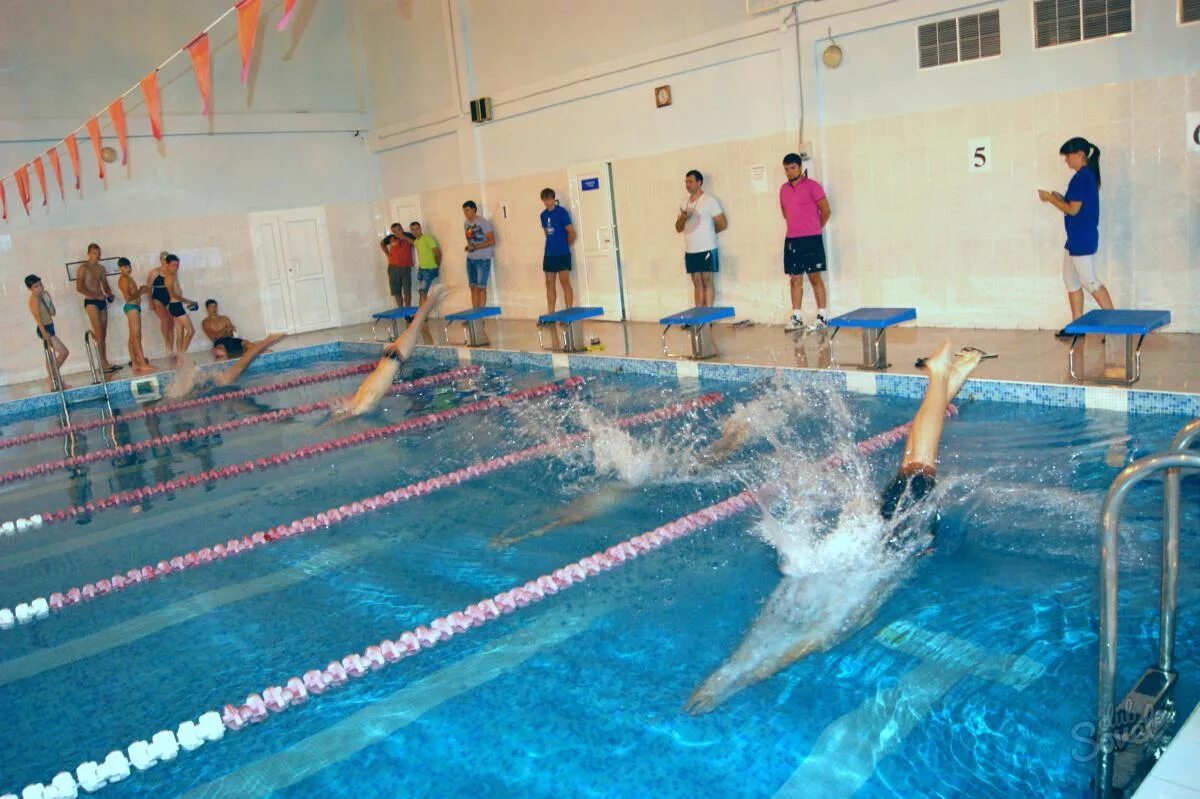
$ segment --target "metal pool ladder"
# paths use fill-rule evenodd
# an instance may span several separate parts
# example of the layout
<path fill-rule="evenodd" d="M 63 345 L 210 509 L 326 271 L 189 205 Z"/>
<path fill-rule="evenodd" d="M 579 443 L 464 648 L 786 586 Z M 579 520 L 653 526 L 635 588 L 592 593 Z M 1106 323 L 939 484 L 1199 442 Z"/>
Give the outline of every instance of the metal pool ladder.
<path fill-rule="evenodd" d="M 1148 755 L 1155 755 L 1176 712 L 1171 694 L 1176 678 L 1174 654 L 1179 546 L 1181 470 L 1200 469 L 1200 455 L 1186 451 L 1200 435 L 1200 418 L 1184 426 L 1174 438 L 1168 450 L 1141 458 L 1126 467 L 1112 482 L 1102 506 L 1098 684 L 1096 738 L 1097 756 L 1092 794 L 1098 799 L 1130 796 L 1144 773 L 1140 771 Z M 1115 701 L 1118 582 L 1117 546 L 1121 507 L 1130 489 L 1151 474 L 1166 470 L 1164 484 L 1159 649 L 1158 664 L 1147 669 L 1118 706 Z"/>

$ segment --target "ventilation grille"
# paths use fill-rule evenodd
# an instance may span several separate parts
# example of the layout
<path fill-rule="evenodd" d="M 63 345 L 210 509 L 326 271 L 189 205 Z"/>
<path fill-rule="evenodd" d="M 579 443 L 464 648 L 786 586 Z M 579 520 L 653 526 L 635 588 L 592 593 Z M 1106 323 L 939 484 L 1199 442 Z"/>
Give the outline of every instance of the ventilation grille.
<path fill-rule="evenodd" d="M 1132 0 L 1034 0 L 1035 47 L 1041 48 L 1128 33 L 1132 32 Z M 1195 4 L 1198 0 L 1180 0 Z"/>
<path fill-rule="evenodd" d="M 1180 8 L 1179 17 L 1180 23 L 1188 23 L 1200 21 L 1200 0 L 1180 0 Z"/>
<path fill-rule="evenodd" d="M 919 67 L 923 69 L 960 62 L 999 56 L 1001 52 L 999 12 L 995 10 L 926 24 L 918 26 Z"/>

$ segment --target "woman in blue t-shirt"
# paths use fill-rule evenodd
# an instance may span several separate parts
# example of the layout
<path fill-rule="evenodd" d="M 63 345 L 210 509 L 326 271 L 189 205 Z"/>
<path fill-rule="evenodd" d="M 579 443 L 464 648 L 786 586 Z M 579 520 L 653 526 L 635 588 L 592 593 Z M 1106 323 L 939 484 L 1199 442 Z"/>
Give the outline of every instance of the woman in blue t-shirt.
<path fill-rule="evenodd" d="M 1113 306 L 1109 293 L 1096 275 L 1094 257 L 1098 247 L 1099 198 L 1100 176 L 1100 149 L 1082 137 L 1073 137 L 1063 144 L 1060 150 L 1068 167 L 1076 172 L 1069 183 L 1066 195 L 1044 190 L 1038 192 L 1040 199 L 1051 204 L 1064 214 L 1064 223 L 1067 237 L 1063 262 L 1063 279 L 1067 290 L 1072 320 L 1079 318 L 1083 312 L 1083 287 L 1088 290 L 1102 309 L 1111 310 Z M 1071 337 L 1064 328 L 1055 333 L 1059 337 Z"/>

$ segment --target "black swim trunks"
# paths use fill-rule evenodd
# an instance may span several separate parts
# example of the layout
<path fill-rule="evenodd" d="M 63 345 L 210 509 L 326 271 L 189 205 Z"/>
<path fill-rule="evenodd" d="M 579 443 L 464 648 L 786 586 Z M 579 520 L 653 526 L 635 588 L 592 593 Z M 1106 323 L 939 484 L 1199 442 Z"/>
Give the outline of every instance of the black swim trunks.
<path fill-rule="evenodd" d="M 883 519 L 890 522 L 897 516 L 906 514 L 925 498 L 935 487 L 935 471 L 932 467 L 922 464 L 915 464 L 900 471 L 884 490 L 880 505 L 880 514 Z M 917 533 L 922 531 L 902 523 L 892 534 L 887 543 L 889 550 L 899 550 Z"/>
<path fill-rule="evenodd" d="M 56 336 L 55 328 L 53 323 L 43 325 L 50 337 Z M 35 328 L 35 331 L 39 339 L 45 340 L 45 338 L 43 337 L 41 328 Z"/>
<path fill-rule="evenodd" d="M 239 356 L 243 354 L 245 349 L 245 340 L 240 338 L 227 336 L 221 337 L 214 341 L 214 347 L 222 347 L 228 356 L 233 357 Z"/>
<path fill-rule="evenodd" d="M 84 299 L 84 305 L 85 311 L 88 306 L 95 306 L 98 310 L 105 311 L 107 308 L 107 303 L 105 300 L 89 299 Z"/>

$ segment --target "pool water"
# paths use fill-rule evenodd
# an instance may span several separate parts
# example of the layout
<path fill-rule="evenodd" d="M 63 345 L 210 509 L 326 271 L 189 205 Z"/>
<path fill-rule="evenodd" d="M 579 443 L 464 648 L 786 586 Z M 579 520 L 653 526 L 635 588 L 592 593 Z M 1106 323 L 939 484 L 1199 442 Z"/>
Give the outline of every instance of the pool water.
<path fill-rule="evenodd" d="M 809 385 L 658 380 L 631 374 L 589 373 L 582 388 L 459 417 L 373 443 L 193 487 L 0 540 L 0 607 L 6 607 L 587 429 L 594 444 L 562 449 L 335 525 L 103 597 L 0 634 L 0 792 L 15 791 L 142 739 L 449 613 L 762 482 L 777 486 L 789 507 L 742 513 L 257 724 L 102 790 L 110 797 L 643 796 L 1085 796 L 1093 766 L 1078 725 L 1092 721 L 1096 689 L 1097 519 L 1104 492 L 1124 462 L 1164 448 L 1185 418 L 971 401 L 946 425 L 936 504 L 940 514 L 934 551 L 897 570 L 875 617 L 828 651 L 814 653 L 698 716 L 683 710 L 692 690 L 734 651 L 780 581 L 779 552 L 765 541 L 781 528 L 803 553 L 824 552 L 822 607 L 794 608 L 796 624 L 837 608 L 851 574 L 826 543 L 843 507 L 872 500 L 895 471 L 899 444 L 831 470 L 813 466 L 827 455 L 912 418 L 916 400 L 833 394 Z M 561 379 L 550 370 L 488 368 L 478 376 L 389 398 L 378 415 L 322 429 L 320 413 L 146 450 L 140 459 L 92 462 L 82 475 L 61 471 L 0 486 L 0 517 L 13 518 L 196 471 L 231 464 Z M 1129 687 L 1155 653 L 1161 484 L 1135 487 L 1123 518 L 1119 691 Z M 1199 518 L 1195 477 L 1185 479 L 1177 659 L 1181 719 L 1199 700 L 1196 603 L 1200 581 L 1191 551 Z M 162 434 L 349 392 L 356 377 L 156 418 Z M 726 462 L 698 469 L 695 458 L 737 412 L 753 421 L 755 435 Z M 717 391 L 722 400 L 673 419 L 617 432 L 612 420 Z M 0 451 L 0 471 L 61 457 L 61 440 Z M 122 435 L 135 442 L 155 433 L 138 419 Z M 104 430 L 79 435 L 99 450 Z M 429 363 L 417 375 L 447 370 Z"/>

